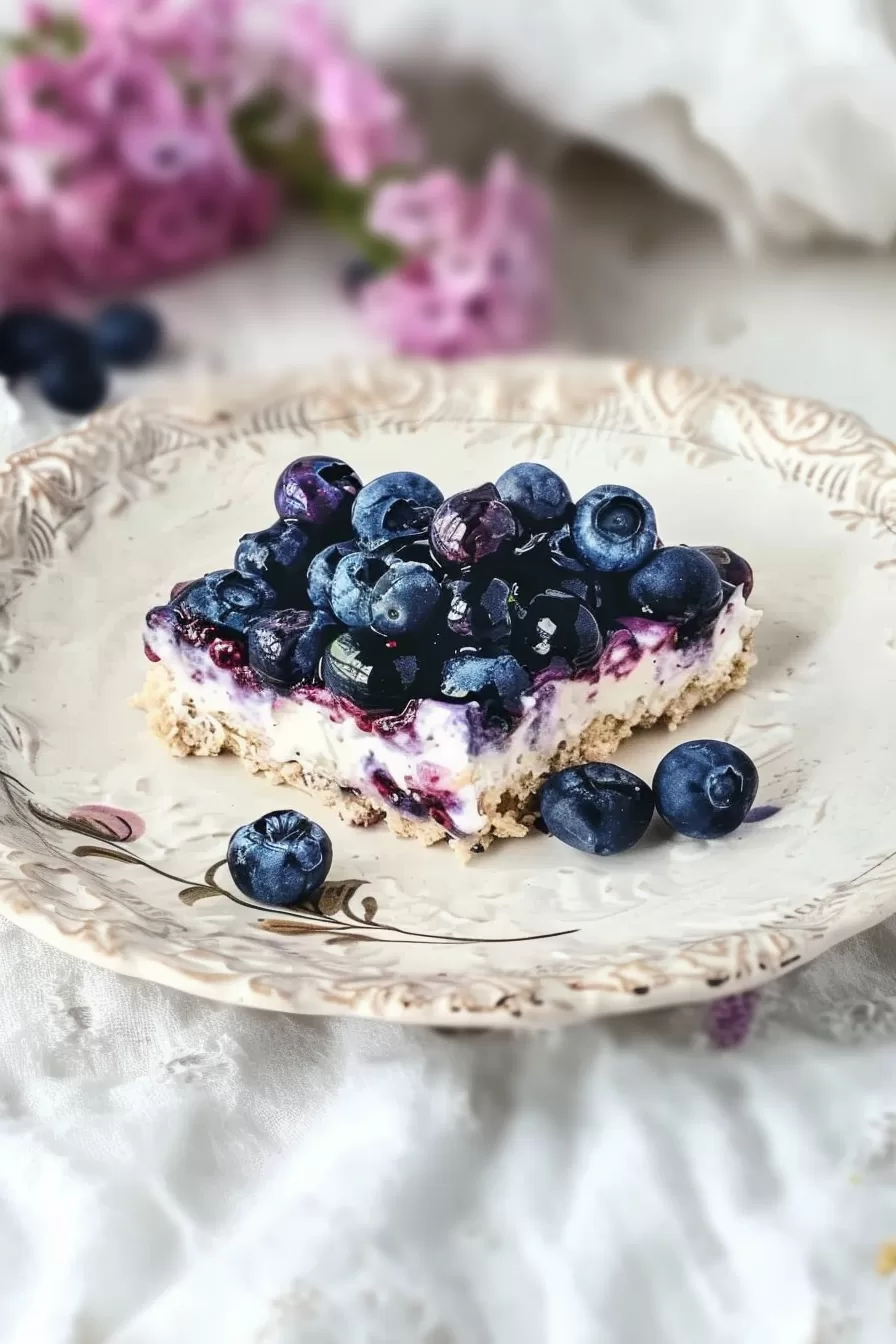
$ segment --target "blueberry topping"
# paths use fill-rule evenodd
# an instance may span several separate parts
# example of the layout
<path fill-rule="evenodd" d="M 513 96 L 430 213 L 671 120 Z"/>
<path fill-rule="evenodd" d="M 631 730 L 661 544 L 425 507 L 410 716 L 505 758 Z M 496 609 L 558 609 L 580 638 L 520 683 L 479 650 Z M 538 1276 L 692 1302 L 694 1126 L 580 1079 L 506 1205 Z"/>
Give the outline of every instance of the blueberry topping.
<path fill-rule="evenodd" d="M 351 467 L 342 460 L 326 456 L 311 456 L 296 459 L 284 469 L 276 483 L 274 499 L 276 511 L 282 519 L 307 523 L 316 527 L 343 527 L 347 530 L 352 504 L 361 489 L 361 480 Z"/>
<path fill-rule="evenodd" d="M 327 611 L 332 611 L 330 599 L 333 580 L 340 560 L 350 554 L 357 552 L 358 547 L 355 542 L 350 540 L 333 543 L 317 553 L 310 562 L 307 573 L 307 589 L 309 601 L 312 606 Z"/>
<path fill-rule="evenodd" d="M 643 496 L 628 487 L 616 485 L 602 485 L 588 492 L 576 505 L 572 528 L 572 537 L 576 550 L 585 563 L 600 572 L 620 572 L 634 570 L 648 558 L 656 546 L 657 534 L 654 510 Z"/>
<path fill-rule="evenodd" d="M 509 508 L 499 498 L 495 486 L 488 483 L 474 489 L 458 493 L 445 500 L 435 512 L 430 530 L 430 546 L 437 560 L 447 567 L 461 569 L 475 566 L 487 560 L 494 562 L 509 555 L 517 536 L 517 525 Z"/>
<path fill-rule="evenodd" d="M 359 544 L 366 549 L 376 549 L 389 543 L 426 536 L 434 513 L 443 500 L 443 494 L 434 483 L 424 476 L 411 472 L 392 472 L 374 479 L 360 491 L 352 509 L 352 525 Z"/>
<path fill-rule="evenodd" d="M 227 851 L 227 863 L 233 881 L 242 894 L 257 902 L 277 906 L 294 906 L 307 902 L 321 887 L 332 864 L 332 846 L 328 836 L 321 826 L 295 810 L 277 810 L 235 830 L 230 839 Z"/>
<path fill-rule="evenodd" d="M 592 666 L 600 656 L 603 642 L 597 620 L 592 611 L 574 596 L 554 591 L 549 591 L 537 595 L 529 601 L 525 613 L 516 629 L 514 638 L 522 663 L 535 672 L 545 667 L 556 659 L 562 659 L 576 670 Z"/>
<path fill-rule="evenodd" d="M 28 308 L 9 309 L 0 318 L 0 375 L 13 379 L 33 372 L 51 356 L 70 346 L 84 346 L 89 342 L 84 329 L 74 322 L 43 310 Z"/>
<path fill-rule="evenodd" d="M 402 709 L 418 694 L 419 664 L 416 655 L 390 647 L 391 642 L 368 630 L 351 630 L 342 633 L 326 648 L 322 666 L 323 683 L 334 695 L 344 698 L 364 710 L 394 712 Z"/>
<path fill-rule="evenodd" d="M 306 574 L 314 548 L 310 530 L 297 523 L 280 520 L 260 532 L 245 534 L 241 539 L 235 554 L 234 566 L 241 573 L 262 578 L 275 589 L 281 602 L 294 604 L 304 598 Z"/>
<path fill-rule="evenodd" d="M 477 701 L 488 721 L 497 721 L 508 726 L 513 717 L 521 712 L 521 699 L 531 686 L 531 678 L 527 670 L 510 654 L 487 655 L 480 653 L 462 653 L 446 660 L 442 670 L 440 692 L 444 699 L 456 701 Z"/>
<path fill-rule="evenodd" d="M 241 574 L 234 570 L 223 570 L 210 573 L 190 585 L 177 596 L 177 607 L 189 617 L 244 634 L 251 621 L 273 610 L 277 604 L 277 595 L 274 589 L 261 578 Z"/>
<path fill-rule="evenodd" d="M 251 668 L 263 681 L 277 688 L 288 689 L 294 686 L 311 684 L 316 681 L 324 649 L 339 628 L 331 616 L 326 612 L 291 609 L 282 609 L 251 622 L 247 635 L 248 660 Z"/>
<path fill-rule="evenodd" d="M 450 634 L 463 642 L 492 644 L 504 642 L 511 635 L 512 609 L 516 601 L 516 594 L 502 578 L 470 576 L 447 580 L 443 586 L 447 600 L 445 623 Z"/>
<path fill-rule="evenodd" d="M 497 493 L 503 502 L 507 504 L 524 529 L 533 534 L 550 532 L 565 522 L 571 510 L 571 497 L 565 482 L 551 469 L 538 463 L 524 462 L 516 464 L 503 473 L 496 482 Z"/>
<path fill-rule="evenodd" d="M 377 275 L 377 268 L 364 257 L 357 257 L 348 262 L 343 269 L 341 278 L 343 291 L 348 298 L 356 299 L 365 285 Z"/>
<path fill-rule="evenodd" d="M 355 551 L 343 557 L 337 565 L 330 590 L 330 606 L 336 618 L 347 626 L 355 628 L 367 627 L 371 624 L 374 588 L 387 569 L 385 562 L 377 556 Z"/>
<path fill-rule="evenodd" d="M 541 817 L 548 831 L 564 843 L 584 852 L 599 855 L 610 855 L 629 849 L 643 836 L 652 818 L 654 807 L 653 795 L 647 784 L 632 773 L 606 761 L 567 768 L 549 777 L 542 787 L 540 795 Z"/>
<path fill-rule="evenodd" d="M 639 570 L 629 577 L 628 592 L 632 608 L 640 614 L 657 620 L 687 623 L 701 619 L 710 619 L 719 613 L 723 599 L 722 582 L 715 564 L 699 550 L 684 545 L 656 550 Z"/>
<path fill-rule="evenodd" d="M 208 653 L 211 660 L 217 667 L 223 670 L 231 670 L 244 666 L 247 660 L 246 648 L 241 639 L 216 637 L 208 643 Z"/>
<path fill-rule="evenodd" d="M 440 584 L 430 569 L 422 564 L 413 562 L 399 562 L 391 565 L 375 584 L 372 596 L 370 624 L 373 630 L 386 637 L 397 638 L 421 629 L 430 621 L 439 603 L 441 596 Z"/>
<path fill-rule="evenodd" d="M 95 317 L 91 330 L 92 339 L 101 358 L 109 364 L 127 367 L 137 367 L 151 360 L 160 350 L 163 334 L 162 324 L 156 313 L 145 305 L 133 302 L 120 302 L 106 307 Z"/>
<path fill-rule="evenodd" d="M 706 546 L 696 548 L 709 558 L 716 567 L 722 580 L 734 588 L 742 587 L 744 599 L 748 599 L 753 589 L 754 580 L 753 571 L 748 562 L 735 552 L 720 546 Z"/>
<path fill-rule="evenodd" d="M 579 554 L 573 540 L 571 527 L 567 522 L 545 538 L 545 543 L 551 564 L 569 573 L 580 574 L 594 572 Z"/>
<path fill-rule="evenodd" d="M 668 825 L 679 833 L 694 838 L 714 839 L 728 835 L 741 825 L 751 808 L 758 788 L 758 772 L 752 760 L 740 749 L 726 742 L 707 740 L 698 740 L 680 744 L 665 756 L 659 765 L 653 781 L 657 810 Z"/>
<path fill-rule="evenodd" d="M 48 355 L 36 369 L 36 382 L 43 396 L 50 405 L 69 414 L 84 415 L 96 410 L 105 400 L 108 390 L 108 379 L 103 363 L 88 341 L 66 343 Z"/>

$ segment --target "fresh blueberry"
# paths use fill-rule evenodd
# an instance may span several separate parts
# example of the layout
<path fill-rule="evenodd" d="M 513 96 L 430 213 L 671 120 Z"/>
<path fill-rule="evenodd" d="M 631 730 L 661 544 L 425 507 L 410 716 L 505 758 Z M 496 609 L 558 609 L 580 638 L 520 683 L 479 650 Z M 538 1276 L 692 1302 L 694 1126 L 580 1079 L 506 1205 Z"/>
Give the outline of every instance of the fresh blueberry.
<path fill-rule="evenodd" d="M 29 308 L 8 309 L 0 318 L 0 375 L 13 379 L 33 372 L 51 356 L 73 345 L 84 346 L 89 343 L 86 333 L 78 324 L 47 311 Z"/>
<path fill-rule="evenodd" d="M 106 307 L 95 317 L 91 330 L 92 338 L 101 358 L 107 363 L 125 367 L 136 367 L 150 361 L 158 352 L 162 344 L 163 329 L 160 319 L 153 310 L 142 304 L 131 302 L 120 302 Z"/>
<path fill-rule="evenodd" d="M 564 843 L 584 852 L 599 855 L 610 855 L 629 849 L 643 836 L 649 825 L 654 811 L 653 795 L 648 785 L 634 774 L 606 761 L 569 767 L 550 776 L 543 785 L 540 794 L 540 808 L 543 821 L 548 831 Z"/>
<path fill-rule="evenodd" d="M 308 529 L 297 523 L 279 520 L 260 532 L 246 534 L 241 538 L 235 554 L 234 566 L 241 573 L 262 578 L 275 589 L 281 602 L 294 604 L 304 597 L 307 568 L 314 551 L 314 544 Z"/>
<path fill-rule="evenodd" d="M 616 485 L 601 485 L 588 492 L 576 505 L 572 526 L 572 538 L 579 556 L 589 565 L 600 572 L 630 571 L 642 564 L 655 549 L 657 538 L 656 521 L 653 508 L 641 495 L 628 487 Z"/>
<path fill-rule="evenodd" d="M 352 525 L 359 544 L 370 551 L 390 543 L 426 536 L 434 513 L 443 500 L 443 494 L 434 483 L 424 476 L 411 472 L 392 472 L 376 478 L 360 490 L 352 509 Z"/>
<path fill-rule="evenodd" d="M 544 536 L 538 536 L 515 552 L 514 567 L 519 576 L 522 590 L 530 595 L 550 589 L 568 593 L 586 604 L 594 611 L 601 607 L 603 587 L 607 577 L 586 566 L 575 550 L 568 523 Z"/>
<path fill-rule="evenodd" d="M 440 693 L 444 699 L 455 701 L 475 701 L 479 703 L 487 719 L 507 724 L 510 718 L 521 711 L 521 699 L 531 686 L 531 677 L 514 656 L 505 653 L 493 655 L 465 652 L 446 660 L 442 669 Z"/>
<path fill-rule="evenodd" d="M 425 626 L 432 617 L 441 598 L 441 586 L 430 568 L 415 562 L 400 562 L 391 565 L 376 583 L 373 590 L 370 623 L 372 629 L 389 638 L 398 638 Z"/>
<path fill-rule="evenodd" d="M 418 659 L 414 654 L 397 651 L 378 635 L 368 630 L 348 630 L 331 642 L 323 656 L 322 673 L 325 686 L 335 695 L 345 699 L 362 709 L 372 711 L 395 712 L 402 710 L 417 694 L 420 672 Z"/>
<path fill-rule="evenodd" d="M 448 632 L 460 641 L 478 644 L 495 644 L 503 642 L 511 635 L 512 611 L 517 601 L 516 592 L 501 578 L 472 576 L 446 580 L 442 587 L 448 600 L 445 621 Z"/>
<path fill-rule="evenodd" d="M 36 368 L 36 381 L 42 395 L 50 405 L 69 414 L 82 415 L 92 412 L 102 404 L 108 393 L 108 380 L 105 368 L 89 342 L 74 342 L 60 346 Z"/>
<path fill-rule="evenodd" d="M 710 740 L 696 740 L 681 744 L 668 753 L 659 764 L 653 783 L 658 812 L 670 827 L 682 834 L 694 838 L 714 839 L 727 835 L 739 827 L 752 807 L 758 787 L 758 772 L 752 760 L 740 749 L 726 742 Z"/>
<path fill-rule="evenodd" d="M 444 501 L 434 513 L 430 530 L 430 546 L 437 560 L 448 568 L 465 569 L 487 561 L 495 562 L 511 553 L 517 534 L 517 524 L 508 506 L 501 501 L 494 485 L 487 483 L 473 489 L 455 494 Z"/>
<path fill-rule="evenodd" d="M 734 588 L 742 587 L 744 599 L 748 599 L 754 587 L 754 575 L 750 564 L 742 557 L 728 548 L 719 546 L 706 546 L 697 548 L 713 562 L 717 569 L 723 582 L 729 584 Z"/>
<path fill-rule="evenodd" d="M 592 611 L 574 596 L 556 591 L 548 591 L 535 596 L 528 602 L 525 613 L 515 630 L 515 644 L 521 660 L 530 670 L 537 671 L 547 666 L 555 659 L 562 659 L 576 670 L 594 665 L 600 655 L 603 643 L 597 620 Z"/>
<path fill-rule="evenodd" d="M 312 606 L 327 611 L 331 611 L 330 598 L 333 580 L 338 564 L 342 558 L 357 551 L 357 544 L 352 541 L 341 541 L 329 545 L 315 555 L 308 566 L 307 577 L 307 588 L 309 600 Z"/>
<path fill-rule="evenodd" d="M 628 578 L 628 593 L 633 609 L 642 615 L 658 620 L 685 623 L 714 617 L 720 609 L 723 601 L 722 580 L 713 561 L 694 547 L 677 546 L 656 550 L 641 568 Z"/>
<path fill-rule="evenodd" d="M 176 604 L 188 617 L 222 627 L 241 634 L 245 633 L 251 621 L 273 610 L 277 604 L 277 595 L 274 589 L 261 578 L 242 574 L 234 570 L 223 570 L 210 573 L 191 584 L 179 593 Z"/>
<path fill-rule="evenodd" d="M 276 484 L 274 499 L 276 511 L 281 518 L 320 527 L 347 527 L 352 504 L 361 489 L 361 480 L 351 467 L 342 460 L 327 456 L 308 456 L 293 461 L 281 473 Z"/>
<path fill-rule="evenodd" d="M 353 552 L 340 559 L 335 571 L 330 590 L 330 605 L 335 617 L 345 625 L 353 628 L 368 627 L 371 622 L 375 587 L 387 570 L 386 562 L 374 555 L 369 555 L 363 552 Z"/>
<path fill-rule="evenodd" d="M 274 906 L 294 906 L 307 902 L 322 886 L 332 864 L 332 844 L 323 828 L 297 811 L 285 809 L 271 812 L 253 822 L 238 828 L 230 838 L 227 851 L 227 863 L 232 880 L 242 894 L 255 901 Z"/>
<path fill-rule="evenodd" d="M 297 685 L 308 685 L 317 680 L 323 651 L 339 628 L 331 616 L 324 612 L 293 609 L 281 609 L 251 622 L 247 634 L 248 663 L 262 680 L 276 687 L 287 689 Z"/>
<path fill-rule="evenodd" d="M 364 257 L 357 257 L 348 262 L 343 269 L 341 278 L 343 291 L 349 299 L 356 299 L 365 285 L 377 275 L 377 268 L 368 260 Z"/>
<path fill-rule="evenodd" d="M 523 462 L 514 465 L 501 475 L 496 482 L 497 492 L 502 501 L 508 505 L 525 530 L 534 534 L 549 532 L 563 524 L 571 511 L 571 497 L 565 482 L 551 469 L 539 463 Z"/>

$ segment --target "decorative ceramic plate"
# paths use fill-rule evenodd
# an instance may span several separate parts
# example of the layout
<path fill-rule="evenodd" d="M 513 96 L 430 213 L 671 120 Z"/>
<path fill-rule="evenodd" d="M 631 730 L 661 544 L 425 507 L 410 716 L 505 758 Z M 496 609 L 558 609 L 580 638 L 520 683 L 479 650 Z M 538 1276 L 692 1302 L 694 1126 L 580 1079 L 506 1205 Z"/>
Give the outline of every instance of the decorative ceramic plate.
<path fill-rule="evenodd" d="M 44 446 L 18 454 L 0 468 L 0 676 L 0 907 L 7 916 L 58 947 L 116 970 L 226 1001 L 293 1012 L 366 1014 L 441 1025 L 537 1025 L 705 998 L 755 986 L 896 911 L 892 712 L 896 667 L 896 451 L 850 414 L 726 381 L 640 365 L 581 361 L 440 368 L 393 361 L 299 377 L 271 392 L 201 414 L 127 404 Z M 434 475 L 446 491 L 491 478 L 522 456 L 549 461 L 570 483 L 574 496 L 603 479 L 621 479 L 650 495 L 665 539 L 727 544 L 753 561 L 759 661 L 747 688 L 687 721 L 681 735 L 728 737 L 754 755 L 762 784 L 750 824 L 722 843 L 669 838 L 658 825 L 629 853 L 599 861 L 541 835 L 497 844 L 464 868 L 446 846 L 426 849 L 379 828 L 351 829 L 322 807 L 247 775 L 235 759 L 170 759 L 128 701 L 145 676 L 140 634 L 143 614 L 178 579 L 226 564 L 240 533 L 269 522 L 272 482 L 288 459 L 313 450 L 350 459 L 363 477 L 411 466 Z M 336 855 L 328 884 L 314 909 L 275 915 L 237 904 L 222 858 L 235 826 L 288 803 L 303 806 L 329 829 Z M 648 779 L 672 739 L 656 729 L 626 743 L 618 759 Z"/>

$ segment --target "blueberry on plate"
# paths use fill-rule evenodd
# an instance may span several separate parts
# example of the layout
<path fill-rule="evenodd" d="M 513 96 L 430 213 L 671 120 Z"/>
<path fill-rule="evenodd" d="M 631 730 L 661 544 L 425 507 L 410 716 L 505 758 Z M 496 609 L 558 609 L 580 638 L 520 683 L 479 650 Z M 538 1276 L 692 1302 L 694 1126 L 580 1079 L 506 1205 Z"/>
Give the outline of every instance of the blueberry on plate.
<path fill-rule="evenodd" d="M 298 685 L 307 685 L 319 680 L 318 673 L 324 650 L 340 627 L 327 612 L 292 609 L 280 609 L 250 623 L 247 634 L 248 662 L 253 671 L 266 683 L 282 690 Z"/>
<path fill-rule="evenodd" d="M 269 527 L 258 532 L 246 534 L 241 538 L 235 554 L 234 567 L 241 573 L 262 578 L 275 589 L 281 601 L 294 604 L 304 596 L 307 569 L 314 550 L 314 544 L 308 529 L 297 523 L 279 520 Z"/>
<path fill-rule="evenodd" d="M 231 877 L 239 891 L 250 899 L 268 905 L 289 907 L 307 902 L 322 886 L 332 864 L 332 847 L 329 837 L 322 827 L 297 811 L 286 809 L 271 812 L 235 831 L 228 842 L 227 862 Z"/>
<path fill-rule="evenodd" d="M 631 608 L 639 614 L 656 620 L 686 623 L 713 618 L 718 614 L 723 602 L 722 580 L 713 561 L 697 549 L 685 546 L 673 546 L 654 551 L 647 561 L 628 579 L 628 592 Z"/>
<path fill-rule="evenodd" d="M 729 584 L 734 588 L 742 587 L 744 599 L 748 599 L 754 587 L 754 577 L 752 567 L 744 558 L 728 548 L 719 546 L 705 546 L 696 548 L 709 558 L 716 567 L 723 582 Z"/>
<path fill-rule="evenodd" d="M 274 499 L 276 511 L 282 519 L 306 523 L 316 527 L 347 528 L 353 502 L 361 489 L 361 480 L 351 467 L 342 460 L 327 456 L 308 456 L 294 460 L 281 472 L 275 487 Z"/>
<path fill-rule="evenodd" d="M 657 540 L 656 520 L 653 508 L 641 495 L 627 487 L 613 484 L 598 486 L 586 494 L 576 505 L 571 532 L 576 551 L 585 563 L 600 572 L 616 572 L 633 570 L 643 563 L 654 550 Z"/>
<path fill-rule="evenodd" d="M 479 652 L 464 652 L 446 660 L 442 668 L 440 687 L 440 696 L 448 701 L 465 702 L 474 701 L 479 704 L 487 721 L 509 726 L 512 718 L 521 712 L 521 698 L 531 687 L 531 676 L 515 657 L 507 653 L 487 654 Z"/>
<path fill-rule="evenodd" d="M 758 772 L 752 760 L 740 749 L 727 742 L 711 740 L 696 740 L 681 744 L 668 753 L 659 764 L 653 782 L 657 811 L 672 829 L 692 838 L 714 839 L 727 835 L 740 826 L 753 804 L 758 786 Z"/>
<path fill-rule="evenodd" d="M 242 574 L 234 570 L 223 570 L 210 573 L 190 584 L 177 595 L 176 606 L 189 617 L 228 629 L 241 634 L 245 633 L 251 621 L 273 610 L 277 604 L 277 595 L 274 589 L 261 578 Z"/>
<path fill-rule="evenodd" d="M 551 775 L 542 786 L 540 793 L 540 808 L 543 821 L 549 833 L 568 845 L 584 852 L 599 855 L 611 855 L 631 848 L 646 832 L 654 812 L 654 802 L 651 790 L 643 780 L 621 767 L 605 762 L 570 767 Z"/>
<path fill-rule="evenodd" d="M 357 298 L 365 285 L 377 275 L 377 268 L 367 258 L 359 256 L 351 260 L 344 266 L 341 276 L 342 289 L 346 297 L 353 300 Z"/>
<path fill-rule="evenodd" d="M 516 591 L 500 577 L 481 577 L 473 575 L 445 580 L 442 586 L 446 601 L 445 624 L 448 632 L 460 641 L 478 644 L 495 644 L 505 642 L 511 634 L 513 609 L 518 603 Z"/>
<path fill-rule="evenodd" d="M 105 400 L 108 390 L 108 379 L 104 365 L 87 340 L 63 343 L 41 362 L 35 372 L 36 381 L 41 394 L 50 405 L 69 414 L 84 415 L 96 410 Z"/>
<path fill-rule="evenodd" d="M 388 566 L 379 557 L 361 552 L 353 552 L 339 559 L 330 588 L 330 606 L 337 619 L 347 626 L 354 628 L 368 627 L 371 622 L 375 586 L 386 572 Z"/>
<path fill-rule="evenodd" d="M 452 495 L 441 504 L 434 514 L 430 530 L 430 546 L 437 561 L 451 569 L 466 569 L 488 561 L 494 563 L 510 555 L 517 537 L 517 524 L 508 506 L 501 501 L 493 484 L 487 483 L 478 487 Z"/>
<path fill-rule="evenodd" d="M 84 345 L 88 343 L 86 332 L 76 323 L 47 311 L 31 308 L 13 308 L 0 316 L 0 375 L 13 379 L 33 372 L 52 355 L 71 345 Z"/>
<path fill-rule="evenodd" d="M 325 686 L 335 695 L 347 700 L 364 711 L 400 712 L 417 695 L 420 675 L 419 661 L 414 653 L 398 651 L 380 636 L 368 630 L 348 630 L 336 637 L 325 651 L 322 664 L 322 675 Z"/>
<path fill-rule="evenodd" d="M 163 333 L 162 323 L 156 313 L 145 305 L 134 302 L 120 302 L 104 307 L 95 318 L 91 327 L 92 340 L 101 358 L 108 364 L 126 367 L 137 367 L 153 359 L 161 348 Z"/>
<path fill-rule="evenodd" d="M 571 510 L 571 497 L 565 482 L 550 468 L 538 463 L 522 462 L 510 467 L 495 482 L 498 495 L 509 507 L 525 530 L 533 534 L 544 533 L 554 530 L 566 520 Z"/>
<path fill-rule="evenodd" d="M 330 600 L 333 579 L 340 560 L 346 556 L 357 552 L 358 548 L 354 541 L 348 540 L 330 544 L 314 555 L 309 564 L 306 578 L 309 602 L 313 607 L 328 611 L 332 610 Z"/>
<path fill-rule="evenodd" d="M 593 665 L 600 656 L 603 642 L 597 619 L 590 609 L 574 596 L 551 590 L 534 596 L 528 603 L 524 614 L 515 631 L 514 641 L 522 663 L 535 672 L 547 666 L 555 659 L 562 659 L 576 670 Z"/>
<path fill-rule="evenodd" d="M 426 537 L 434 512 L 443 501 L 443 494 L 431 480 L 417 473 L 401 471 L 388 473 L 371 481 L 360 491 L 352 509 L 352 527 L 359 543 L 364 549 L 373 550 L 394 542 Z"/>
<path fill-rule="evenodd" d="M 441 587 L 432 570 L 422 564 L 414 562 L 399 562 L 390 565 L 374 586 L 372 597 L 370 623 L 373 630 L 388 638 L 398 638 L 423 628 L 433 617 L 441 597 Z"/>

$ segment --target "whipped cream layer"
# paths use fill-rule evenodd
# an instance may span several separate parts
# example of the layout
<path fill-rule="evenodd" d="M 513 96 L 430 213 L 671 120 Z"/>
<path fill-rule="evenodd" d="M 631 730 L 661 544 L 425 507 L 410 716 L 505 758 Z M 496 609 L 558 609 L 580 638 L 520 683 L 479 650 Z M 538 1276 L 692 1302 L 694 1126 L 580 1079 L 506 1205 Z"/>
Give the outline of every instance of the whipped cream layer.
<path fill-rule="evenodd" d="M 480 806 L 483 795 L 504 789 L 526 774 L 540 774 L 563 743 L 574 743 L 598 716 L 610 716 L 621 721 L 660 716 L 695 677 L 723 670 L 735 660 L 762 614 L 746 606 L 741 589 L 736 590 L 707 634 L 678 646 L 673 625 L 631 618 L 611 633 L 597 665 L 573 677 L 542 673 L 522 702 L 522 712 L 510 728 L 488 723 L 476 703 L 455 704 L 429 698 L 414 703 L 399 717 L 364 714 L 320 687 L 301 687 L 285 695 L 268 688 L 241 685 L 232 672 L 215 666 L 205 649 L 178 642 L 164 629 L 145 629 L 145 644 L 172 676 L 171 698 L 198 713 L 221 716 L 261 736 L 272 762 L 298 761 L 345 787 L 421 821 L 430 817 L 455 836 L 474 836 L 488 825 Z"/>

